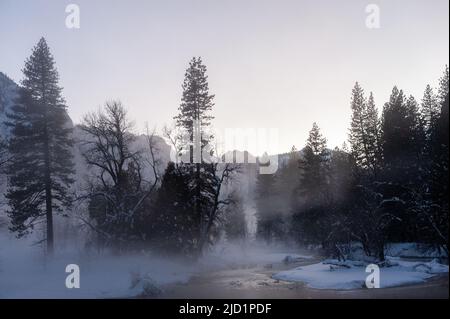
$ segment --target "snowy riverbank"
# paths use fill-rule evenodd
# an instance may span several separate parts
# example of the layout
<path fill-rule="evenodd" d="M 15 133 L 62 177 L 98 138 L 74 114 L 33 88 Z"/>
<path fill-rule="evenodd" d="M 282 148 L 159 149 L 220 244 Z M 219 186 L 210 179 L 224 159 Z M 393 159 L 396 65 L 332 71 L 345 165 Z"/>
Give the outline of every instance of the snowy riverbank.
<path fill-rule="evenodd" d="M 340 262 L 336 260 L 324 260 L 326 261 L 279 272 L 271 276 L 275 279 L 294 282 L 302 282 L 307 283 L 308 287 L 320 289 L 343 289 L 341 290 L 364 288 L 366 287 L 365 282 L 366 278 L 369 274 L 366 271 L 366 263 L 348 261 L 346 262 Z M 449 267 L 440 263 L 435 259 L 428 262 L 403 260 L 398 257 L 388 257 L 388 262 L 389 266 L 380 268 L 380 288 L 384 288 L 414 284 L 423 282 L 438 274 L 448 273 Z"/>

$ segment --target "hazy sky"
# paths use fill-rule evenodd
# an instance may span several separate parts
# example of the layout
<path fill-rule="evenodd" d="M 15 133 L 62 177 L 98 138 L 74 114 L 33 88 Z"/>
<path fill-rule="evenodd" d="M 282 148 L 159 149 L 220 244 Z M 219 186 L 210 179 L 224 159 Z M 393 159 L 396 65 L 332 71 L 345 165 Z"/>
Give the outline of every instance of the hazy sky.
<path fill-rule="evenodd" d="M 280 144 L 273 152 L 287 152 L 293 144 L 302 148 L 313 121 L 317 121 L 332 148 L 347 139 L 350 116 L 350 94 L 355 81 L 359 81 L 366 91 L 373 91 L 378 108 L 387 101 L 392 87 L 396 85 L 420 99 L 427 82 L 436 87 L 449 55 L 449 0 L 399 0 L 373 1 L 351 0 L 336 1 L 266 0 L 167 0 L 154 1 L 72 0 L 0 0 L 0 70 L 16 81 L 21 80 L 23 63 L 40 37 L 45 35 L 54 55 L 71 117 L 78 123 L 85 112 L 94 110 L 108 99 L 119 99 L 128 107 L 139 131 L 145 121 L 160 128 L 172 121 L 180 101 L 184 72 L 192 56 L 202 56 L 208 71 L 211 92 L 215 94 L 214 124 L 219 130 L 228 127 L 253 128 L 279 128 Z M 81 10 L 81 29 L 68 29 L 65 25 L 65 6 L 71 3 L 78 4 Z M 379 4 L 381 29 L 368 29 L 365 24 L 366 17 L 365 6 L 371 3 Z"/>

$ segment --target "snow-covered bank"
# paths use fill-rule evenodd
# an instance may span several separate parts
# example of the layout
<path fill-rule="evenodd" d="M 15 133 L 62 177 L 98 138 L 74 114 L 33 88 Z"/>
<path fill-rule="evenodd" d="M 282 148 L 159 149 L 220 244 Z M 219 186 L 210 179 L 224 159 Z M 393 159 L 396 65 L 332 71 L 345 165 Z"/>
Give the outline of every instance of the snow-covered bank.
<path fill-rule="evenodd" d="M 298 267 L 294 269 L 277 273 L 273 277 L 274 279 L 306 283 L 310 288 L 325 289 L 356 289 L 365 287 L 365 280 L 368 275 L 365 271 L 367 269 L 363 263 L 350 261 L 343 263 L 336 260 L 329 260 L 306 266 Z M 389 262 L 390 266 L 380 268 L 380 287 L 384 288 L 417 283 L 421 283 L 437 274 L 444 273 L 448 273 L 449 266 L 440 264 L 436 259 L 429 262 L 421 262 L 405 261 L 395 257 L 389 257 Z"/>
<path fill-rule="evenodd" d="M 385 253 L 386 255 L 394 257 L 415 258 L 448 258 L 446 253 L 442 248 L 440 250 L 433 246 L 425 244 L 415 243 L 391 243 L 386 246 Z"/>
<path fill-rule="evenodd" d="M 88 253 L 81 247 L 74 243 L 64 249 L 60 248 L 52 259 L 46 259 L 41 248 L 32 245 L 33 240 L 24 238 L 19 240 L 10 235 L 0 234 L 0 298 L 106 298 L 147 296 L 153 297 L 163 290 L 166 285 L 177 283 L 186 283 L 194 275 L 226 269 L 246 269 L 265 266 L 283 262 L 287 264 L 298 260 L 312 258 L 307 255 L 302 255 L 283 247 L 269 247 L 256 244 L 219 244 L 213 247 L 196 263 L 174 258 L 169 259 L 144 253 L 136 254 L 115 255 L 107 252 L 101 253 L 92 252 Z M 65 271 L 67 264 L 77 264 L 80 269 L 80 288 L 67 289 L 65 285 L 65 280 L 68 275 Z"/>
<path fill-rule="evenodd" d="M 185 282 L 189 279 L 194 269 L 177 260 L 170 260 L 145 254 L 125 255 L 113 255 L 108 253 L 100 254 L 83 254 L 74 248 L 63 251 L 57 251 L 51 261 L 46 259 L 43 255 L 42 250 L 35 246 L 30 246 L 30 241 L 23 239 L 19 240 L 0 236 L 0 298 L 107 298 L 137 296 L 145 292 L 153 282 L 157 287 L 168 283 Z M 80 269 L 80 288 L 67 289 L 65 284 L 66 278 L 69 274 L 65 271 L 67 264 L 77 264 Z"/>

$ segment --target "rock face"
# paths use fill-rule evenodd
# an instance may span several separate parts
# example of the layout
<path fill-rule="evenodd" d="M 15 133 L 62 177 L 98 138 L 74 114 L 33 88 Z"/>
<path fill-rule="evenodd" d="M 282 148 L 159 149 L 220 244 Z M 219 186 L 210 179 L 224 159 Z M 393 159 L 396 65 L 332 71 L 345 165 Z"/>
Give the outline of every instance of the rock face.
<path fill-rule="evenodd" d="M 19 86 L 12 80 L 7 76 L 4 73 L 0 72 L 0 132 L 0 136 L 4 138 L 8 136 L 8 129 L 4 123 L 6 119 L 6 113 L 10 111 L 18 92 Z"/>

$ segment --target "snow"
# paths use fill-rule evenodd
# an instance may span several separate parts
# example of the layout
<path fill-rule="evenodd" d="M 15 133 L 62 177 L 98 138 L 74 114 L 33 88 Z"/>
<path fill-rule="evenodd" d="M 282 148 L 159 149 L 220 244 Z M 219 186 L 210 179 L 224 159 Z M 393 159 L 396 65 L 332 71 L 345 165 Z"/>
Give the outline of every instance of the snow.
<path fill-rule="evenodd" d="M 447 257 L 445 252 L 442 250 L 440 251 L 431 245 L 414 243 L 393 243 L 387 245 L 386 250 L 386 254 L 390 256 L 396 257 L 417 258 L 432 258 Z"/>
<path fill-rule="evenodd" d="M 340 262 L 336 260 L 327 260 L 322 262 L 306 266 L 298 267 L 294 269 L 280 272 L 273 275 L 273 279 L 306 283 L 310 288 L 325 289 L 337 289 L 342 290 L 364 288 L 366 277 L 370 274 L 365 272 L 366 267 L 360 262 L 350 261 L 344 262 Z M 440 264 L 436 259 L 429 262 L 406 261 L 395 257 L 389 257 L 388 260 L 389 267 L 384 267 L 380 268 L 380 288 L 392 287 L 423 282 L 437 274 L 448 273 L 448 266 Z"/>
<path fill-rule="evenodd" d="M 164 290 L 165 285 L 177 283 L 186 283 L 194 275 L 205 272 L 211 272 L 225 269 L 231 271 L 247 270 L 251 274 L 254 267 L 263 267 L 276 263 L 288 263 L 311 258 L 311 256 L 300 254 L 294 251 L 284 250 L 279 247 L 269 247 L 262 245 L 219 244 L 210 250 L 196 263 L 189 263 L 180 259 L 168 259 L 144 253 L 128 254 L 124 255 L 105 252 L 100 253 L 96 252 L 87 253 L 81 243 L 75 243 L 57 251 L 52 259 L 46 259 L 41 248 L 37 246 L 32 246 L 32 239 L 17 239 L 6 235 L 0 232 L 0 298 L 101 298 L 134 297 L 142 296 L 155 297 Z M 77 264 L 80 269 L 80 288 L 69 289 L 64 285 L 68 274 L 64 271 L 68 264 Z M 264 275 L 260 275 L 259 282 L 265 278 L 270 279 Z"/>
<path fill-rule="evenodd" d="M 186 266 L 182 261 L 170 260 L 145 254 L 125 255 L 115 255 L 110 253 L 94 254 L 79 253 L 77 249 L 72 247 L 63 251 L 57 251 L 51 261 L 44 257 L 41 249 L 36 246 L 30 246 L 30 242 L 25 239 L 18 240 L 4 236 L 0 236 L 0 293 L 0 298 L 102 298 L 133 297 L 148 293 L 149 287 L 154 286 L 156 292 L 161 285 L 179 282 L 183 283 L 188 281 L 194 270 L 193 266 Z M 65 285 L 65 281 L 68 274 L 64 270 L 68 264 L 77 264 L 80 269 L 80 288 L 67 289 Z"/>
<path fill-rule="evenodd" d="M 356 289 L 365 287 L 365 280 L 368 275 L 365 271 L 366 262 L 348 260 L 344 262 L 331 259 L 305 266 L 279 272 L 273 275 L 271 280 L 266 274 L 255 271 L 255 269 L 276 269 L 280 264 L 284 264 L 281 269 L 286 269 L 286 265 L 297 262 L 313 262 L 312 256 L 284 247 L 269 246 L 253 243 L 219 243 L 210 250 L 196 263 L 189 263 L 180 259 L 168 259 L 142 252 L 133 254 L 114 254 L 110 252 L 86 252 L 84 245 L 79 242 L 69 244 L 63 249 L 56 250 L 54 258 L 46 259 L 40 246 L 32 245 L 32 239 L 16 239 L 0 230 L 0 298 L 88 298 L 147 297 L 156 297 L 164 291 L 166 285 L 177 283 L 187 283 L 192 276 L 203 273 L 216 274 L 219 270 L 226 285 L 230 284 L 227 280 L 233 276 L 240 279 L 234 284 L 257 288 L 261 285 L 271 284 L 275 280 L 303 282 L 310 287 L 320 289 Z M 440 263 L 435 259 L 428 261 L 413 261 L 389 256 L 385 267 L 380 268 L 380 283 L 382 288 L 423 282 L 437 274 L 448 274 L 448 266 Z M 68 289 L 65 285 L 67 274 L 64 270 L 68 264 L 77 264 L 80 268 L 80 289 Z M 413 246 L 408 244 L 394 246 L 399 252 Z"/>

